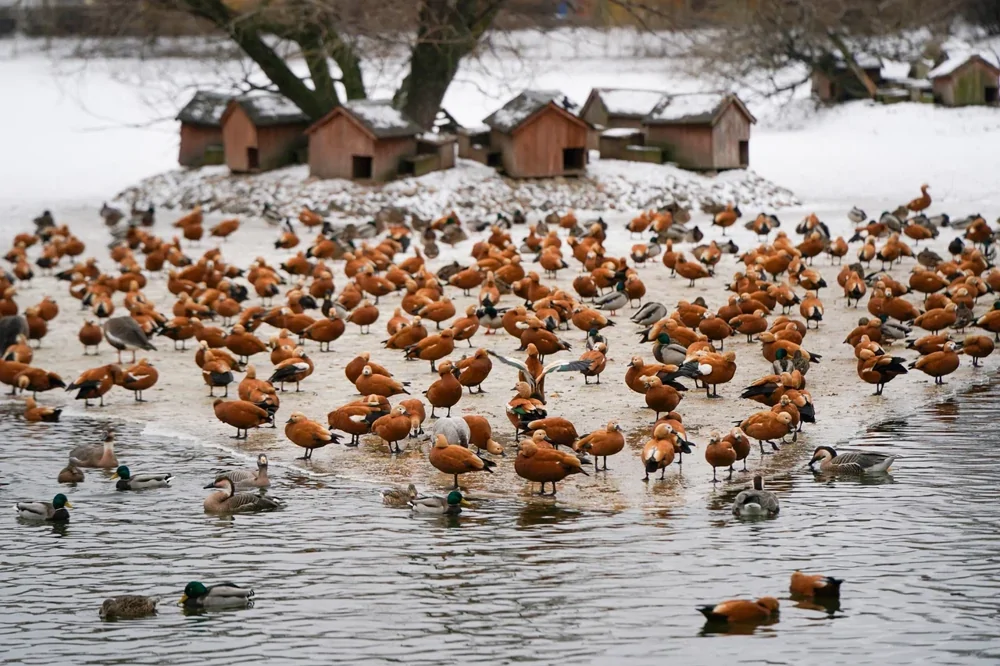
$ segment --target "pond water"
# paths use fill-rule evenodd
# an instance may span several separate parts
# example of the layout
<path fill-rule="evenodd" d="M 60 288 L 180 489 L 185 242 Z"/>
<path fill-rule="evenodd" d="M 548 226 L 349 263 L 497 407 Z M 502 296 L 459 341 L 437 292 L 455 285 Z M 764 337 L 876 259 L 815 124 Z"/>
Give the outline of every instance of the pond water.
<path fill-rule="evenodd" d="M 174 488 L 117 494 L 109 474 L 92 469 L 81 486 L 66 491 L 75 507 L 67 527 L 25 525 L 6 512 L 0 540 L 0 657 L 4 663 L 142 664 L 323 663 L 664 663 L 823 663 L 882 664 L 995 662 L 1000 656 L 997 597 L 1000 590 L 1000 512 L 995 471 L 1000 455 L 993 423 L 1000 384 L 989 384 L 927 409 L 904 421 L 885 423 L 854 443 L 900 455 L 892 475 L 876 479 L 818 478 L 803 469 L 770 481 L 783 505 L 777 520 L 741 523 L 729 513 L 735 489 L 710 491 L 691 502 L 679 502 L 675 484 L 650 484 L 649 493 L 663 494 L 655 509 L 612 512 L 570 510 L 548 500 L 484 499 L 458 517 L 425 517 L 382 506 L 376 489 L 282 467 L 272 468 L 273 494 L 288 502 L 284 511 L 225 519 L 204 515 L 201 503 L 213 469 L 252 466 L 252 460 L 200 444 L 144 435 L 139 424 L 118 424 L 119 458 L 135 471 L 172 471 L 177 477 Z M 99 440 L 104 424 L 80 418 L 57 424 L 25 424 L 16 414 L 7 407 L 0 424 L 0 502 L 50 498 L 61 489 L 54 480 L 74 443 Z M 695 607 L 737 596 L 780 596 L 780 621 L 741 635 L 713 633 Z M 186 582 L 193 579 L 253 586 L 257 604 L 247 609 L 187 616 L 174 604 Z M 797 567 L 846 578 L 839 608 L 810 607 L 787 599 L 788 576 Z M 138 621 L 103 623 L 96 614 L 102 598 L 128 592 L 165 595 L 157 616 Z"/>

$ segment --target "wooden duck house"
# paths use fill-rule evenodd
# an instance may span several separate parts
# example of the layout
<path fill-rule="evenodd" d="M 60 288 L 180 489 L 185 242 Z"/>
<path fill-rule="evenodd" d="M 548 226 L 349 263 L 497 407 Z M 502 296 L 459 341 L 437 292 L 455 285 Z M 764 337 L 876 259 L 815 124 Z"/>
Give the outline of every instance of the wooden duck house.
<path fill-rule="evenodd" d="M 321 178 L 341 178 L 369 182 L 385 182 L 399 175 L 421 175 L 427 172 L 454 166 L 455 137 L 448 134 L 423 134 L 423 129 L 387 100 L 352 100 L 334 109 L 308 128 L 310 176 Z"/>
<path fill-rule="evenodd" d="M 749 146 L 751 126 L 757 121 L 739 98 L 731 94 L 710 93 L 670 96 L 661 101 L 643 121 L 645 132 L 645 145 L 663 148 L 665 159 L 685 168 L 699 170 L 718 170 L 748 167 L 749 163 Z"/>
<path fill-rule="evenodd" d="M 998 103 L 998 82 L 1000 82 L 1000 69 L 980 55 L 971 54 L 963 56 L 950 57 L 929 72 L 928 77 L 931 81 L 935 102 L 948 106 L 993 105 Z"/>
<path fill-rule="evenodd" d="M 287 165 L 298 160 L 298 152 L 305 144 L 303 133 L 309 125 L 309 118 L 288 99 L 277 95 L 255 95 L 235 98 L 229 101 L 221 120 L 225 158 L 225 162 L 231 171 L 239 173 L 264 171 Z"/>
<path fill-rule="evenodd" d="M 209 164 L 222 164 L 224 160 L 221 120 L 231 96 L 207 91 L 197 91 L 190 101 L 181 109 L 176 118 L 181 123 L 180 132 L 180 144 L 178 161 L 182 166 L 197 167 Z"/>
<path fill-rule="evenodd" d="M 515 178 L 538 178 L 581 175 L 585 173 L 588 160 L 587 146 L 589 127 L 585 121 L 567 109 L 567 99 L 557 91 L 528 91 L 523 92 L 485 119 L 484 123 L 489 129 L 489 146 L 484 148 L 492 163 L 499 163 L 506 175 Z"/>

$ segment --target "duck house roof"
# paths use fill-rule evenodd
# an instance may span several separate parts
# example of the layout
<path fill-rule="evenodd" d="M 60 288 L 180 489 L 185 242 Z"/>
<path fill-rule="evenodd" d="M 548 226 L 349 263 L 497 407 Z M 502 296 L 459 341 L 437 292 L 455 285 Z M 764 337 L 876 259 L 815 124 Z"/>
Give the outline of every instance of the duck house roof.
<path fill-rule="evenodd" d="M 304 123 L 309 121 L 308 116 L 304 113 L 290 100 L 281 95 L 271 94 L 256 94 L 233 98 L 227 108 L 227 113 L 231 105 L 239 105 L 247 114 L 255 125 L 259 127 Z"/>
<path fill-rule="evenodd" d="M 523 124 L 531 117 L 549 104 L 553 103 L 572 117 L 577 118 L 569 108 L 572 104 L 564 94 L 557 90 L 525 90 L 485 119 L 484 124 L 494 130 L 509 134 Z"/>
<path fill-rule="evenodd" d="M 185 123 L 206 126 L 217 127 L 221 125 L 222 116 L 232 96 L 220 93 L 198 90 L 191 99 L 179 112 L 175 119 Z"/>
<path fill-rule="evenodd" d="M 351 100 L 334 109 L 309 128 L 308 132 L 312 132 L 321 127 L 340 114 L 348 114 L 376 139 L 402 138 L 415 136 L 424 130 L 399 109 L 393 107 L 390 100 Z"/>
<path fill-rule="evenodd" d="M 644 124 L 715 124 L 730 104 L 735 104 L 753 122 L 757 121 L 736 95 L 723 93 L 698 93 L 690 94 L 669 96 L 660 101 L 644 120 Z"/>

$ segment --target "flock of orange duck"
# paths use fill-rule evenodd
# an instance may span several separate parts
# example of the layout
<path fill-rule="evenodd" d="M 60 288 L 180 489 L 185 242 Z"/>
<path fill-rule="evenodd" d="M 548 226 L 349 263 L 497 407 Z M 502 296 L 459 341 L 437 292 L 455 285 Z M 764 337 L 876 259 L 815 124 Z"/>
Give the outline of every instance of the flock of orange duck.
<path fill-rule="evenodd" d="M 736 353 L 724 345 L 733 335 L 757 342 L 772 371 L 744 389 L 741 397 L 767 406 L 724 432 L 712 431 L 703 453 L 714 475 L 748 459 L 755 441 L 763 456 L 816 418 L 805 376 L 821 357 L 807 350 L 807 332 L 824 324 L 823 289 L 830 288 L 812 263 L 823 254 L 843 266 L 837 278 L 849 308 L 866 301 L 868 313 L 844 341 L 854 347 L 858 377 L 881 393 L 889 382 L 915 368 L 940 382 L 959 367 L 961 353 L 977 362 L 994 351 L 994 335 L 963 334 L 968 326 L 1000 333 L 1000 300 L 986 313 L 974 314 L 978 301 L 1000 287 L 1000 271 L 991 266 L 993 231 L 980 215 L 958 220 L 924 214 L 932 201 L 925 186 L 917 199 L 874 220 L 855 207 L 848 216 L 857 227 L 853 238 L 832 237 L 825 222 L 810 214 L 794 230 L 802 239 L 796 244 L 775 216 L 762 214 L 744 223 L 762 242 L 740 255 L 725 304 L 713 310 L 702 297 L 670 307 L 649 300 L 638 270 L 652 261 L 693 284 L 715 274 L 725 254 L 738 252 L 732 242 L 696 244 L 702 234 L 679 207 L 640 213 L 625 228 L 652 240 L 632 246 L 628 257 L 612 257 L 603 249 L 608 227 L 601 219 L 582 225 L 573 213 L 551 215 L 531 226 L 517 244 L 512 236 L 525 216 L 464 227 L 454 212 L 431 222 L 400 219 L 337 228 L 306 208 L 298 222 L 316 237 L 313 243 L 274 266 L 260 257 L 244 268 L 228 263 L 218 247 L 190 257 L 190 246 L 205 235 L 200 207 L 173 223 L 189 244 L 155 235 L 148 212 L 129 224 L 105 217 L 117 240 L 109 248 L 116 271 L 104 272 L 69 228 L 58 225 L 48 212 L 36 220 L 36 232 L 18 234 L 5 258 L 13 267 L 0 277 L 0 382 L 26 395 L 26 421 L 56 421 L 61 410 L 39 405 L 38 394 L 63 388 L 90 406 L 118 385 L 139 400 L 158 382 L 158 369 L 135 351 L 155 351 L 158 337 L 170 338 L 176 350 L 194 347 L 194 359 L 214 400 L 214 415 L 245 439 L 253 429 L 275 424 L 284 392 L 308 380 L 315 368 L 307 343 L 327 352 L 351 323 L 365 333 L 391 309 L 382 346 L 404 359 L 427 362 L 436 377 L 421 394 L 364 351 L 345 366 L 344 373 L 362 397 L 331 410 L 325 425 L 293 410 L 284 421 L 284 435 L 310 459 L 314 451 L 335 443 L 356 447 L 363 436 L 376 435 L 394 452 L 432 420 L 429 464 L 454 478 L 454 491 L 444 498 L 420 496 L 413 487 L 388 491 L 384 500 L 428 511 L 456 514 L 465 503 L 458 486 L 461 474 L 493 473 L 504 447 L 494 439 L 494 425 L 481 415 L 450 416 L 464 394 L 481 391 L 496 362 L 515 367 L 519 379 L 506 410 L 516 441 L 515 474 L 552 492 L 568 476 L 607 469 L 607 459 L 625 449 L 624 429 L 616 420 L 582 437 L 570 419 L 549 414 L 544 381 L 554 372 L 576 372 L 598 385 L 607 362 L 609 328 L 626 308 L 656 362 L 632 357 L 624 379 L 656 415 L 638 459 L 647 480 L 692 452 L 679 406 L 690 385 L 703 388 L 710 399 L 736 374 Z M 60 307 L 52 297 L 22 308 L 17 288 L 36 279 L 58 279 L 93 317 L 78 332 L 85 355 L 106 342 L 118 352 L 118 362 L 89 369 L 67 385 L 57 373 L 33 365 L 33 346 L 44 338 Z M 886 472 L 893 456 L 819 447 L 808 464 L 818 472 L 863 473 Z M 273 508 L 274 502 L 245 498 L 246 478 L 237 484 L 223 474 L 205 508 L 218 513 Z M 424 259 L 442 242 L 454 244 L 468 238 L 467 227 L 483 232 L 466 266 L 454 262 L 433 273 Z M 778 500 L 755 478 L 754 487 L 739 497 L 734 513 L 774 515 Z M 524 357 L 513 358 L 480 347 L 456 360 L 462 346 L 495 334 L 516 337 Z M 163 272 L 174 301 L 167 314 L 142 293 L 149 276 Z M 943 227 L 959 231 L 944 258 L 927 248 L 917 254 L 911 245 L 936 238 Z M 546 276 L 577 270 L 570 294 L 524 266 L 535 262 Z M 726 232 L 743 214 L 732 204 L 714 213 L 712 223 Z M 559 334 L 570 325 L 586 333 L 586 349 L 578 355 Z M 446 291 L 478 292 L 477 304 L 459 313 Z M 293 251 L 301 241 L 286 219 L 275 247 Z M 241 228 L 234 218 L 209 228 L 210 237 L 226 238 Z M 892 278 L 887 269 L 904 262 L 914 263 L 907 284 Z M 912 363 L 885 350 L 903 342 L 920 355 Z M 266 354 L 274 368 L 267 378 L 258 375 L 252 360 Z M 92 458 L 110 467 L 105 444 L 95 444 Z M 65 478 L 83 476 L 71 460 Z M 134 487 L 143 487 L 144 476 L 131 476 Z M 337 293 L 335 274 L 348 280 Z"/>

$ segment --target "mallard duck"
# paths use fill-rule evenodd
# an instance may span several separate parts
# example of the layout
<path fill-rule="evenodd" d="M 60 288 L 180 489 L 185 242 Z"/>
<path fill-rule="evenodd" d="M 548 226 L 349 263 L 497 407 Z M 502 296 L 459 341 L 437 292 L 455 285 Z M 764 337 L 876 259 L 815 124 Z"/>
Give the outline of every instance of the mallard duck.
<path fill-rule="evenodd" d="M 792 373 L 796 368 L 792 360 L 788 355 L 787 350 L 783 348 L 778 348 L 775 352 L 775 359 L 772 364 L 773 372 L 779 375 L 783 373 Z"/>
<path fill-rule="evenodd" d="M 887 472 L 894 461 L 896 456 L 876 452 L 854 451 L 839 453 L 831 447 L 821 446 L 816 449 L 808 465 L 813 471 L 817 471 L 815 465 L 819 463 L 819 472 L 833 472 L 855 474 L 871 474 Z"/>
<path fill-rule="evenodd" d="M 251 493 L 235 493 L 234 484 L 228 478 L 223 478 L 212 485 L 219 490 L 210 494 L 204 501 L 204 509 L 205 513 L 221 515 L 276 509 L 281 507 L 281 503 L 275 499 Z"/>
<path fill-rule="evenodd" d="M 209 586 L 197 581 L 192 581 L 187 584 L 178 603 L 187 608 L 210 608 L 243 607 L 249 604 L 254 596 L 254 590 L 239 587 L 231 583 L 225 583 Z"/>
<path fill-rule="evenodd" d="M 667 308 L 659 302 L 647 302 L 634 314 L 630 318 L 631 321 L 641 326 L 650 326 L 667 316 L 668 312 Z"/>
<path fill-rule="evenodd" d="M 809 575 L 797 570 L 791 575 L 790 590 L 792 595 L 804 597 L 817 597 L 834 598 L 839 597 L 841 584 L 845 581 L 836 578 L 820 575 Z"/>
<path fill-rule="evenodd" d="M 257 470 L 238 470 L 226 471 L 218 474 L 213 482 L 204 487 L 211 488 L 215 487 L 215 483 L 224 478 L 228 478 L 235 486 L 237 490 L 243 490 L 255 488 L 266 488 L 270 486 L 268 474 L 268 459 L 266 455 L 262 453 L 257 457 Z"/>
<path fill-rule="evenodd" d="M 755 622 L 766 621 L 779 612 L 779 601 L 772 597 L 762 597 L 755 601 L 745 600 L 730 600 L 717 604 L 698 607 L 699 611 L 704 615 L 709 622 L 728 623 Z"/>
<path fill-rule="evenodd" d="M 155 614 L 158 598 L 139 595 L 121 595 L 105 599 L 99 611 L 100 619 L 107 621 L 125 619 L 135 619 Z"/>
<path fill-rule="evenodd" d="M 738 516 L 753 517 L 765 516 L 770 517 L 775 516 L 779 513 L 780 505 L 777 496 L 772 492 L 764 490 L 764 484 L 763 479 L 760 475 L 756 475 L 753 480 L 753 488 L 740 492 L 735 499 L 732 508 L 733 514 Z"/>
<path fill-rule="evenodd" d="M 882 321 L 881 332 L 884 341 L 889 342 L 906 339 L 912 331 L 911 327 L 899 321 L 890 319 L 887 315 L 883 314 L 878 318 Z"/>
<path fill-rule="evenodd" d="M 687 348 L 672 341 L 668 333 L 660 333 L 656 338 L 653 348 L 653 353 L 654 357 L 658 362 L 663 364 L 680 366 L 684 363 L 687 356 Z"/>
<path fill-rule="evenodd" d="M 381 496 L 383 503 L 388 506 L 399 507 L 405 507 L 410 505 L 410 503 L 418 498 L 417 491 L 415 485 L 411 483 L 406 489 L 398 488 L 391 488 L 381 491 Z"/>
<path fill-rule="evenodd" d="M 470 506 L 459 491 L 453 490 L 445 498 L 433 496 L 419 497 L 415 497 L 408 502 L 413 511 L 419 513 L 439 514 L 456 515 L 460 513 L 463 506 Z M 413 488 L 412 483 L 410 488 Z"/>
<path fill-rule="evenodd" d="M 83 471 L 71 463 L 59 472 L 57 479 L 58 483 L 80 483 L 84 481 L 85 477 Z"/>
<path fill-rule="evenodd" d="M 129 468 L 123 465 L 117 468 L 116 472 L 112 475 L 111 479 L 118 479 L 116 485 L 116 489 L 120 491 L 135 490 L 139 490 L 168 487 L 173 480 L 173 475 L 169 473 L 161 474 L 156 474 L 132 475 Z"/>
<path fill-rule="evenodd" d="M 592 328 L 588 330 L 586 345 L 587 351 L 593 351 L 598 344 L 603 344 L 607 347 L 608 341 L 600 332 L 598 328 Z"/>
<path fill-rule="evenodd" d="M 601 310 L 608 311 L 613 315 L 619 310 L 624 308 L 629 302 L 629 295 L 625 292 L 626 286 L 624 281 L 617 282 L 613 292 L 595 299 L 594 303 L 594 307 Z"/>
<path fill-rule="evenodd" d="M 69 514 L 67 509 L 73 507 L 64 494 L 60 493 L 54 496 L 52 502 L 27 502 L 17 503 L 15 507 L 20 518 L 34 521 L 69 522 Z"/>

